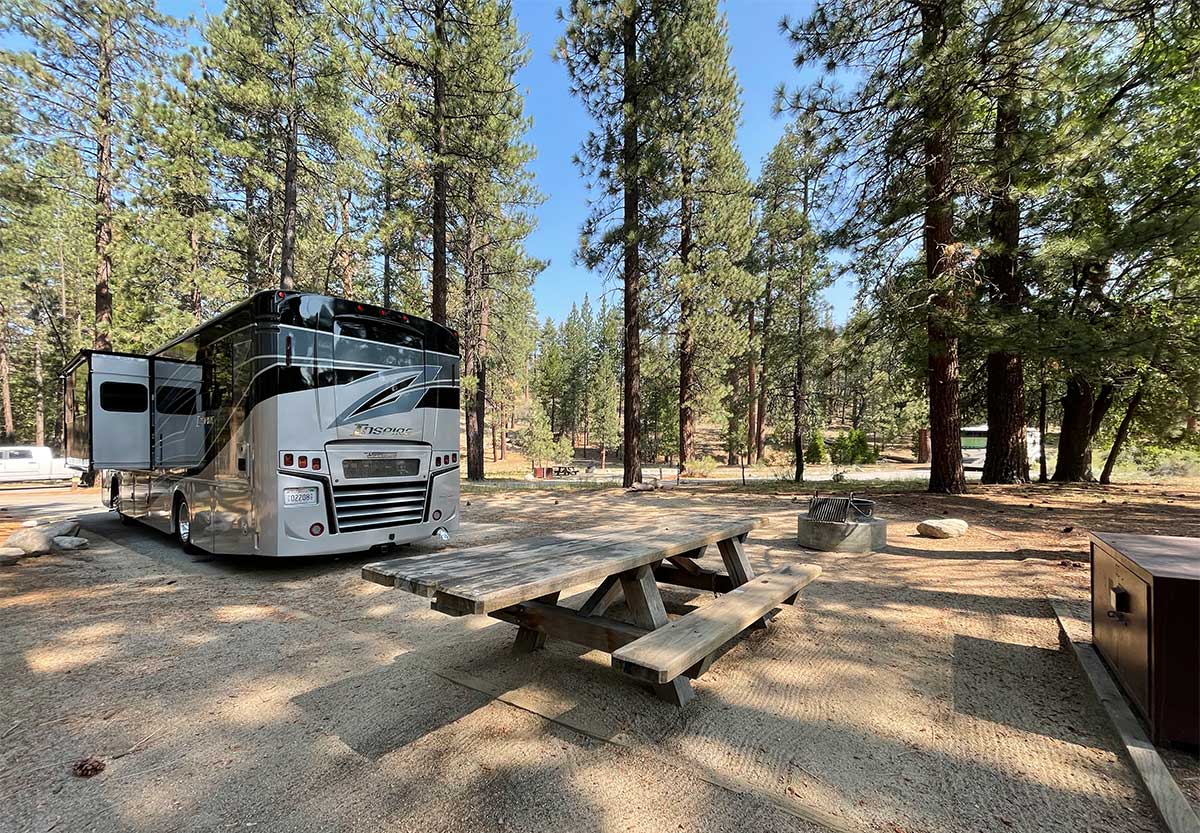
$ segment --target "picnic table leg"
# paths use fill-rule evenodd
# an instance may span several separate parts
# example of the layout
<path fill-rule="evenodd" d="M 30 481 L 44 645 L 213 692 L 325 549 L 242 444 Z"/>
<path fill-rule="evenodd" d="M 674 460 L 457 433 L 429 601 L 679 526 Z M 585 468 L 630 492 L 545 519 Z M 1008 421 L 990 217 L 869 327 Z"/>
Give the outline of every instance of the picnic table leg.
<path fill-rule="evenodd" d="M 625 595 L 627 604 L 634 618 L 634 623 L 649 630 L 653 630 L 668 624 L 669 620 L 651 566 L 644 565 L 635 570 L 620 574 L 620 582 Z M 661 699 L 681 707 L 695 695 L 690 682 L 685 676 L 680 676 L 667 683 L 654 685 L 655 694 Z"/>
<path fill-rule="evenodd" d="M 610 606 L 615 603 L 621 595 L 622 591 L 619 577 L 615 575 L 606 578 L 589 597 L 579 609 L 579 614 L 587 616 L 602 616 Z"/>
<path fill-rule="evenodd" d="M 513 654 L 527 654 L 545 647 L 547 639 L 547 634 L 520 625 L 512 647 Z M 560 593 L 556 592 L 538 598 L 538 601 L 554 604 L 558 599 Z"/>
<path fill-rule="evenodd" d="M 745 554 L 742 542 L 746 536 L 743 535 L 718 542 L 718 546 L 724 565 L 734 587 L 744 584 L 754 577 L 754 571 Z M 767 617 L 763 617 L 750 626 L 756 629 L 762 629 L 767 627 L 768 621 Z"/>

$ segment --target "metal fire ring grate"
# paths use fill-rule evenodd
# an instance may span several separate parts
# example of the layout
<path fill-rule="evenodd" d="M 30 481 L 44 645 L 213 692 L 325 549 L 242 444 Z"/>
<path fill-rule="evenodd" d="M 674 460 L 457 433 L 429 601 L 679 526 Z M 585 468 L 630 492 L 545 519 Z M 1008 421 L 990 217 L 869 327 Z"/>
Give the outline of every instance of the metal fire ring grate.
<path fill-rule="evenodd" d="M 862 519 L 873 517 L 875 502 L 862 498 L 856 498 L 852 492 L 847 496 L 823 497 L 815 492 L 809 501 L 808 516 L 811 521 L 837 523 L 856 522 Z"/>

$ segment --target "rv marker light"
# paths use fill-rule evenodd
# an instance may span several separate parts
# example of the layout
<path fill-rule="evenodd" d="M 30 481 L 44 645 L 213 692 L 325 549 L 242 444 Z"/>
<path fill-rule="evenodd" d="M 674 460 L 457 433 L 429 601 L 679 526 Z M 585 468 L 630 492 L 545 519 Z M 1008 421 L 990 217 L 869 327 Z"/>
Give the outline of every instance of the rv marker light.
<path fill-rule="evenodd" d="M 290 453 L 285 453 L 283 459 L 284 466 L 290 466 L 294 465 L 294 455 Z"/>
<path fill-rule="evenodd" d="M 316 471 L 321 469 L 321 461 L 319 457 L 312 457 L 312 470 Z"/>
<path fill-rule="evenodd" d="M 309 531 L 312 536 L 316 537 L 321 535 L 324 531 L 324 526 L 320 523 L 315 523 L 310 526 Z"/>
<path fill-rule="evenodd" d="M 440 520 L 442 516 L 441 510 L 434 510 L 432 514 L 433 521 L 437 521 Z"/>
<path fill-rule="evenodd" d="M 304 455 L 301 455 L 298 460 L 298 468 L 308 468 L 308 457 Z"/>

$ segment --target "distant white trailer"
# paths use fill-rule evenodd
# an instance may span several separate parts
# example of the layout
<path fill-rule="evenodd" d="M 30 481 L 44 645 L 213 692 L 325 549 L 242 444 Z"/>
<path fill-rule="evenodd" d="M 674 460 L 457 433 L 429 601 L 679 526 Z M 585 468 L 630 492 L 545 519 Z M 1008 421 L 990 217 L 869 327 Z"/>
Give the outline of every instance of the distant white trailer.
<path fill-rule="evenodd" d="M 986 424 L 964 427 L 961 431 L 961 440 L 963 459 L 963 466 L 965 470 L 983 470 L 986 453 L 988 427 Z M 1041 445 L 1041 439 L 1040 432 L 1033 428 L 1026 428 L 1027 454 L 1028 462 L 1031 466 L 1039 457 Z"/>
<path fill-rule="evenodd" d="M 55 458 L 50 448 L 43 446 L 9 446 L 0 448 L 0 482 L 31 482 L 64 481 L 73 479 L 76 473 L 67 467 L 63 458 Z"/>

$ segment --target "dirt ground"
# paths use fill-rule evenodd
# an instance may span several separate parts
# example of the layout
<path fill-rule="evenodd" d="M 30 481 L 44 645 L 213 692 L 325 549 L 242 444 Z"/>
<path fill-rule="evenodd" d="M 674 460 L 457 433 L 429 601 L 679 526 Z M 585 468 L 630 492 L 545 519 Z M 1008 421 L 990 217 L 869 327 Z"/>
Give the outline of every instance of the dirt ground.
<path fill-rule="evenodd" d="M 1137 831 L 1161 829 L 1074 661 L 1062 651 L 1046 596 L 1087 597 L 1086 529 L 1200 535 L 1200 489 L 1137 485 L 1107 488 L 976 488 L 966 497 L 937 498 L 916 492 L 877 492 L 878 513 L 891 521 L 888 552 L 862 556 L 803 552 L 793 543 L 800 496 L 778 486 L 748 494 L 712 489 L 630 494 L 615 490 L 488 490 L 464 495 L 464 530 L 456 545 L 525 537 L 543 531 L 698 510 L 770 517 L 746 548 L 757 569 L 811 560 L 825 571 L 766 631 L 752 632 L 696 682 L 698 697 L 680 711 L 611 672 L 605 655 L 559 642 L 530 657 L 509 654 L 514 627 L 482 617 L 454 619 L 429 611 L 427 600 L 360 580 L 361 557 L 315 563 L 188 561 L 164 537 L 99 514 L 83 518 L 92 547 L 81 560 L 53 554 L 0 572 L 0 831 L 654 831 L 862 830 L 867 831 Z M 973 525 L 964 538 L 937 542 L 915 537 L 915 522 L 935 516 L 963 517 Z M 1192 798 L 1200 798 L 1200 765 L 1183 755 L 1174 761 Z M 88 755 L 106 763 L 94 778 L 74 777 L 71 764 Z M 671 592 L 667 605 L 681 614 L 703 594 Z"/>

